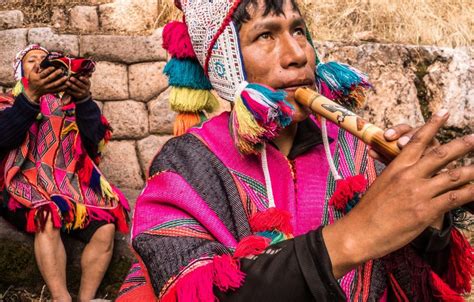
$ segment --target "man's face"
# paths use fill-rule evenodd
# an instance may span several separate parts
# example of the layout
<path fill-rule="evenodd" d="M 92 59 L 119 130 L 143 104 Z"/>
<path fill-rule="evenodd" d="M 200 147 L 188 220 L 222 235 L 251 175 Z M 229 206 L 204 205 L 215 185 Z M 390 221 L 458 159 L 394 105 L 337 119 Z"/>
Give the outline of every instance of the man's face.
<path fill-rule="evenodd" d="M 267 85 L 275 89 L 284 89 L 288 94 L 287 100 L 295 107 L 294 122 L 298 122 L 307 118 L 310 112 L 308 108 L 302 107 L 294 101 L 295 90 L 300 87 L 306 87 L 315 88 L 315 53 L 305 36 L 306 29 L 304 21 L 300 14 L 292 8 L 291 2 L 287 0 L 284 6 L 284 15 L 277 16 L 273 14 L 263 16 L 264 8 L 262 3 L 257 9 L 250 5 L 248 9 L 251 19 L 247 22 L 242 24 L 239 34 L 242 54 L 248 81 Z"/>
<path fill-rule="evenodd" d="M 28 78 L 31 71 L 35 68 L 39 67 L 39 66 L 41 62 L 47 55 L 44 51 L 39 49 L 29 51 L 22 60 L 23 72 L 24 77 Z"/>

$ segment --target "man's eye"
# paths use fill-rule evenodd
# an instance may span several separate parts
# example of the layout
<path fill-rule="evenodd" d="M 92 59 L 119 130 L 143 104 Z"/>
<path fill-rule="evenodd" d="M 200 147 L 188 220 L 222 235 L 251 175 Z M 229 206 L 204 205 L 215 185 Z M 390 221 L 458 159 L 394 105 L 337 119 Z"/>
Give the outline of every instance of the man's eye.
<path fill-rule="evenodd" d="M 296 35 L 300 35 L 305 36 L 305 34 L 306 34 L 304 29 L 302 28 L 297 28 L 294 33 Z"/>
<path fill-rule="evenodd" d="M 258 36 L 258 40 L 259 39 L 267 40 L 271 38 L 271 34 L 268 32 L 266 32 L 261 34 Z"/>

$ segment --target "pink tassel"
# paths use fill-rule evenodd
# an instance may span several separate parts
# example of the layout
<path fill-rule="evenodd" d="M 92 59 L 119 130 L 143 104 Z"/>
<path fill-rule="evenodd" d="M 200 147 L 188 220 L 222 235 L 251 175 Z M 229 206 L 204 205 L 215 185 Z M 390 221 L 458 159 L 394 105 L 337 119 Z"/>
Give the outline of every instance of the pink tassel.
<path fill-rule="evenodd" d="M 13 197 L 10 197 L 8 203 L 8 208 L 9 210 L 14 212 L 18 209 L 22 207 L 22 205 L 16 201 Z"/>
<path fill-rule="evenodd" d="M 77 167 L 77 171 L 79 178 L 81 182 L 86 184 L 89 185 L 91 180 L 92 172 L 94 168 L 93 164 L 90 158 L 88 157 L 84 157 Z"/>
<path fill-rule="evenodd" d="M 75 109 L 75 103 L 72 102 L 68 104 L 62 106 L 62 111 L 66 111 Z"/>
<path fill-rule="evenodd" d="M 119 189 L 112 185 L 111 185 L 113 189 L 114 192 L 118 195 L 120 204 L 122 205 L 125 210 L 129 212 L 130 211 L 130 207 L 128 201 L 124 195 Z"/>
<path fill-rule="evenodd" d="M 125 234 L 129 232 L 129 227 L 127 221 L 126 215 L 124 211 L 124 208 L 120 205 L 117 206 L 117 207 L 111 210 L 111 214 L 114 216 L 115 220 L 115 224 L 118 231 Z"/>
<path fill-rule="evenodd" d="M 112 134 L 112 129 L 108 121 L 105 117 L 106 116 L 101 115 L 101 121 L 104 126 L 106 126 L 107 130 L 105 133 L 104 139 L 106 143 L 109 141 L 110 141 Z"/>
<path fill-rule="evenodd" d="M 77 161 L 81 160 L 82 157 L 84 153 L 84 151 L 82 143 L 81 136 L 80 135 L 76 135 L 75 139 L 74 152 L 74 157 L 76 160 Z"/>
<path fill-rule="evenodd" d="M 238 259 L 252 255 L 258 255 L 262 253 L 270 244 L 271 240 L 265 237 L 256 235 L 252 235 L 244 238 L 239 242 L 234 253 L 234 258 Z"/>
<path fill-rule="evenodd" d="M 437 274 L 432 271 L 431 270 L 430 275 L 431 281 L 434 293 L 433 292 L 433 296 L 439 299 L 444 302 L 461 302 L 465 301 L 464 298 L 457 293 L 446 284 Z"/>
<path fill-rule="evenodd" d="M 367 182 L 363 175 L 357 175 L 355 176 L 345 178 L 347 179 L 336 180 L 336 188 L 334 193 L 331 197 L 329 203 L 337 209 L 345 212 L 348 204 L 356 195 L 362 193 L 366 188 Z"/>
<path fill-rule="evenodd" d="M 253 232 L 275 231 L 279 231 L 287 235 L 291 235 L 293 233 L 293 229 L 291 223 L 291 214 L 287 211 L 275 208 L 270 208 L 264 211 L 255 213 L 250 220 L 250 225 Z"/>
<path fill-rule="evenodd" d="M 245 274 L 240 270 L 238 262 L 229 255 L 223 255 L 219 256 L 215 256 L 213 259 L 214 271 L 214 285 L 218 287 L 220 291 L 226 292 L 227 290 L 239 288 L 243 283 L 245 276 Z"/>
<path fill-rule="evenodd" d="M 51 214 L 52 222 L 54 227 L 57 228 L 61 228 L 62 226 L 61 218 L 59 214 L 57 206 L 52 203 L 50 204 L 49 205 L 49 211 Z"/>
<path fill-rule="evenodd" d="M 451 232 L 451 243 L 448 268 L 443 279 L 458 293 L 471 293 L 471 281 L 474 274 L 474 249 L 467 240 L 464 235 L 455 228 L 453 228 Z"/>
<path fill-rule="evenodd" d="M 37 228 L 35 220 L 35 218 L 37 210 L 33 208 L 28 211 L 26 229 L 26 231 L 30 233 L 34 233 L 37 232 Z"/>
<path fill-rule="evenodd" d="M 190 58 L 191 59 L 196 59 L 196 55 L 193 48 L 186 24 L 182 22 L 176 21 L 172 21 L 165 26 L 163 30 L 163 42 L 162 46 L 174 57 L 180 59 Z"/>
<path fill-rule="evenodd" d="M 337 91 L 334 91 L 329 88 L 326 83 L 322 81 L 318 81 L 317 83 L 318 85 L 318 89 L 320 94 L 326 97 L 331 100 L 335 100 L 341 96 L 340 92 L 338 95 Z"/>
<path fill-rule="evenodd" d="M 111 213 L 110 213 L 106 210 L 105 210 L 98 208 L 87 207 L 87 214 L 89 218 L 89 220 L 104 221 L 108 221 L 106 222 L 110 223 L 114 221 L 114 218 Z"/>
<path fill-rule="evenodd" d="M 194 301 L 207 302 L 215 302 L 217 298 L 215 296 L 213 290 L 214 285 L 222 291 L 233 290 L 241 286 L 243 283 L 245 275 L 240 271 L 238 263 L 230 255 L 214 256 L 213 261 L 197 268 L 179 278 L 173 287 L 169 289 L 165 295 L 161 297 L 160 301 L 165 302 L 190 302 Z"/>
<path fill-rule="evenodd" d="M 175 286 L 176 286 L 176 301 L 193 302 L 191 301 L 214 302 L 216 299 L 213 290 L 213 280 L 214 268 L 212 263 L 210 263 L 197 268 L 181 277 Z"/>

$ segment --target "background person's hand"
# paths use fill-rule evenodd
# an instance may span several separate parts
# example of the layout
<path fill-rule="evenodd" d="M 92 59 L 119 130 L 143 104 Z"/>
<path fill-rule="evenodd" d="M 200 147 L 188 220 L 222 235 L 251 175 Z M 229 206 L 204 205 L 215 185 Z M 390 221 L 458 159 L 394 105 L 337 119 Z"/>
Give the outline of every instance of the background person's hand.
<path fill-rule="evenodd" d="M 470 165 L 456 168 L 441 172 L 448 164 L 474 150 L 474 135 L 468 135 L 432 149 L 431 144 L 437 132 L 446 121 L 449 115 L 445 110 L 432 117 L 429 122 L 416 131 L 401 152 L 374 182 L 360 201 L 348 214 L 335 223 L 324 228 L 323 234 L 336 278 L 340 277 L 355 267 L 371 259 L 379 258 L 404 246 L 413 240 L 424 230 L 446 212 L 474 201 L 474 166 Z"/>
<path fill-rule="evenodd" d="M 72 96 L 73 97 L 73 101 L 80 101 L 90 97 L 91 93 L 90 92 L 91 83 L 89 77 L 83 76 L 78 77 L 78 78 L 71 76 L 67 82 L 66 83 L 67 87 L 68 87 L 65 93 Z"/>
<path fill-rule="evenodd" d="M 51 67 L 40 71 L 39 64 L 32 69 L 27 78 L 28 80 L 28 87 L 25 87 L 25 94 L 32 102 L 37 103 L 39 102 L 39 98 L 44 95 L 50 93 L 57 93 L 65 90 L 67 87 L 65 84 L 68 78 L 60 75 L 64 72 L 62 70 Z"/>

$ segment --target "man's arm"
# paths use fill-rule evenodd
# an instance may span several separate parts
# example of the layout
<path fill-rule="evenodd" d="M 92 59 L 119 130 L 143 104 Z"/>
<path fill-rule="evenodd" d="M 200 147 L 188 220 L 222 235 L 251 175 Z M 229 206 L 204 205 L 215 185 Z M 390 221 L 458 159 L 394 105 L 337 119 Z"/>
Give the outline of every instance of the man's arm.
<path fill-rule="evenodd" d="M 24 140 L 27 131 L 31 127 L 39 113 L 40 112 L 39 105 L 30 102 L 24 94 L 19 94 L 15 99 L 15 101 L 12 106 L 0 112 L 0 150 L 2 153 L 6 153 L 11 150 L 19 147 Z"/>
<path fill-rule="evenodd" d="M 335 223 L 324 228 L 323 235 L 332 263 L 335 276 L 339 277 L 368 260 L 381 257 L 404 246 L 413 240 L 438 218 L 444 213 L 472 201 L 474 185 L 468 183 L 473 180 L 474 170 L 473 166 L 460 167 L 445 173 L 436 174 L 450 162 L 461 157 L 474 149 L 474 135 L 469 135 L 433 149 L 426 154 L 426 149 L 439 129 L 448 118 L 447 112 L 433 116 L 429 123 L 420 128 L 400 154 L 384 171 L 381 175 L 372 185 L 356 207 L 347 215 Z"/>
<path fill-rule="evenodd" d="M 346 301 L 345 294 L 332 273 L 332 266 L 321 233 L 322 227 L 306 234 L 268 247 L 263 253 L 256 257 L 244 258 L 240 260 L 241 269 L 246 275 L 244 284 L 234 291 L 221 292 L 216 288 L 216 294 L 220 301 L 323 301 Z"/>
<path fill-rule="evenodd" d="M 100 141 L 104 139 L 106 132 L 109 130 L 108 125 L 104 124 L 100 110 L 96 103 L 95 103 L 90 96 L 89 98 L 82 102 L 76 103 L 76 120 L 81 137 L 84 147 L 89 155 L 92 159 L 96 158 L 99 154 L 99 145 Z"/>

